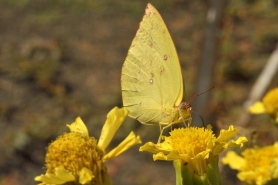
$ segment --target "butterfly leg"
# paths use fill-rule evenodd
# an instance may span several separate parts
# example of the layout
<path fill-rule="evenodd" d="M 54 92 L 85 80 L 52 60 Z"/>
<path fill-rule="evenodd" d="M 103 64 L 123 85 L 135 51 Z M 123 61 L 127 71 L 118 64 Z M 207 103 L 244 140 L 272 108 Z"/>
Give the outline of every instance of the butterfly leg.
<path fill-rule="evenodd" d="M 191 124 L 192 119 L 191 114 L 189 111 L 185 110 L 186 111 L 179 109 L 179 117 L 180 115 L 179 120 L 184 123 L 185 127 L 189 127 Z"/>
<path fill-rule="evenodd" d="M 183 122 L 185 127 L 186 127 L 186 125 L 184 117 L 183 117 L 181 109 L 179 109 L 179 116 L 180 114 L 179 120 L 181 120 Z"/>
<path fill-rule="evenodd" d="M 160 143 L 161 140 L 163 136 L 162 134 L 163 132 L 162 124 L 159 124 L 160 130 L 160 134 L 158 139 L 157 144 Z"/>
<path fill-rule="evenodd" d="M 186 123 L 185 119 L 182 117 L 181 118 L 183 123 L 185 127 L 187 126 Z"/>
<path fill-rule="evenodd" d="M 187 121 L 187 127 L 190 127 L 192 121 L 192 117 L 190 113 L 189 117 L 184 121 Z"/>
<path fill-rule="evenodd" d="M 172 125 L 175 123 L 173 122 L 171 123 L 162 123 L 158 124 L 160 125 L 160 136 L 159 136 L 157 144 L 159 144 L 160 143 L 162 138 L 164 137 L 163 134 L 164 130 L 167 128 L 171 127 L 172 129 Z M 162 125 L 166 125 L 167 126 L 162 127 Z"/>

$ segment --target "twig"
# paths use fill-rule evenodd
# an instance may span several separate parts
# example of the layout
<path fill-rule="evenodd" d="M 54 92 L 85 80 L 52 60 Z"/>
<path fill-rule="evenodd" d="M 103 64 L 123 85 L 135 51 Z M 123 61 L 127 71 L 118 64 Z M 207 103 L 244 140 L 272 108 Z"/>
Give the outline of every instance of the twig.
<path fill-rule="evenodd" d="M 248 126 L 250 122 L 251 116 L 248 112 L 248 108 L 255 102 L 259 100 L 262 97 L 278 69 L 278 42 L 275 49 L 272 53 L 264 68 L 261 73 L 253 87 L 250 93 L 249 97 L 244 103 L 243 108 L 244 110 L 240 117 L 238 124 L 244 127 Z"/>
<path fill-rule="evenodd" d="M 224 7 L 225 1 L 219 0 L 209 0 L 210 6 L 207 13 L 207 23 L 205 33 L 204 43 L 204 47 L 202 53 L 201 61 L 200 61 L 197 79 L 196 88 L 196 93 L 202 92 L 212 86 L 213 71 L 215 63 L 217 43 L 218 40 L 219 26 L 222 20 L 223 9 Z M 200 114 L 205 115 L 205 108 L 208 103 L 209 99 L 209 93 L 205 93 L 202 97 L 195 100 L 194 101 L 192 106 L 195 112 L 197 112 Z M 193 114 L 193 121 L 192 125 L 198 126 L 202 126 L 202 124 L 199 120 L 197 116 Z"/>

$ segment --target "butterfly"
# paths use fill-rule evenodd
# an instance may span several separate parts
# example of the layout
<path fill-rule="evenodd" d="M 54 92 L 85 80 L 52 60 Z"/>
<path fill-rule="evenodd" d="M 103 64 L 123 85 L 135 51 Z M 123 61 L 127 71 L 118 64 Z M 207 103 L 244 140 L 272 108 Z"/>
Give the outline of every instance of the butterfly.
<path fill-rule="evenodd" d="M 129 116 L 136 119 L 143 124 L 156 125 L 160 125 L 161 131 L 161 136 L 164 129 L 175 123 L 182 122 L 188 122 L 189 126 L 191 122 L 191 105 L 187 102 L 182 102 L 183 94 L 183 81 L 180 64 L 174 44 L 166 26 L 158 11 L 150 4 L 148 4 L 145 10 L 145 14 L 140 24 L 137 32 L 128 51 L 127 56 L 122 67 L 121 80 L 121 85 L 123 104 L 124 107 L 129 110 Z"/>

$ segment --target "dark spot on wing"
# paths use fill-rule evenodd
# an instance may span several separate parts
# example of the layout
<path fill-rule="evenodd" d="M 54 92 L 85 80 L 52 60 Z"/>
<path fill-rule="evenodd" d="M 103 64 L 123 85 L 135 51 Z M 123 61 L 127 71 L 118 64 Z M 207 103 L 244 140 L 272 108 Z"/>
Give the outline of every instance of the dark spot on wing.
<path fill-rule="evenodd" d="M 151 72 L 151 77 L 149 81 L 150 85 L 152 85 L 154 81 L 153 78 L 154 78 L 154 74 L 152 73 Z"/>
<path fill-rule="evenodd" d="M 161 67 L 163 68 L 160 68 L 160 72 L 161 76 L 165 71 L 165 68 Z"/>
<path fill-rule="evenodd" d="M 168 58 L 167 54 L 166 56 L 165 54 L 163 59 L 166 61 Z"/>

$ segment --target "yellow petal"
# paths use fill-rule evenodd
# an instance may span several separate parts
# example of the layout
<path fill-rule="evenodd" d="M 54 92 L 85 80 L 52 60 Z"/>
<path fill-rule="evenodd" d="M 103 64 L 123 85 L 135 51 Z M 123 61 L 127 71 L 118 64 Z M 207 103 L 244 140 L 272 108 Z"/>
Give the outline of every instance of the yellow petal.
<path fill-rule="evenodd" d="M 105 151 L 106 148 L 109 144 L 114 136 L 114 135 L 122 123 L 125 119 L 128 113 L 128 110 L 124 108 L 119 109 L 118 107 L 114 107 L 107 115 L 107 119 L 102 129 L 102 131 L 99 140 L 98 145 L 101 149 Z"/>
<path fill-rule="evenodd" d="M 210 155 L 209 155 L 211 151 L 211 149 L 206 149 L 206 150 L 201 152 L 196 155 L 193 159 L 196 157 L 198 158 L 202 158 L 202 160 L 207 159 L 208 159 Z"/>
<path fill-rule="evenodd" d="M 189 161 L 190 157 L 188 154 L 179 154 L 179 153 L 175 151 L 171 151 L 170 154 L 167 155 L 168 160 L 171 160 L 182 159 L 182 161 Z"/>
<path fill-rule="evenodd" d="M 216 155 L 217 155 L 225 150 L 225 149 L 235 147 L 242 147 L 244 143 L 248 141 L 246 137 L 240 137 L 235 141 L 230 139 L 236 135 L 238 131 L 238 129 L 234 128 L 233 125 L 230 125 L 228 130 L 221 130 L 220 133 L 219 137 L 217 138 L 214 146 L 212 150 L 213 154 Z"/>
<path fill-rule="evenodd" d="M 238 173 L 237 176 L 239 180 L 240 178 L 240 180 L 248 183 L 249 184 L 255 184 L 256 181 L 256 184 L 260 185 L 264 185 L 263 184 L 258 182 L 261 181 L 261 177 L 260 176 L 256 176 L 258 175 L 253 171 L 242 171 Z"/>
<path fill-rule="evenodd" d="M 147 143 L 139 148 L 139 151 L 142 152 L 144 151 L 156 154 L 156 153 L 163 152 L 166 154 L 169 154 L 173 149 L 170 144 L 166 142 L 155 144 L 151 142 L 147 142 Z"/>
<path fill-rule="evenodd" d="M 67 170 L 63 168 L 65 167 L 56 167 L 54 173 L 55 174 L 47 173 L 44 175 L 42 175 L 35 177 L 35 181 L 40 181 L 44 183 L 45 184 L 56 184 L 58 185 L 63 184 L 67 182 L 75 181 L 75 177 Z"/>
<path fill-rule="evenodd" d="M 159 160 L 166 160 L 167 162 L 167 156 L 162 152 L 158 152 L 158 153 L 153 155 L 153 159 L 154 161 Z"/>
<path fill-rule="evenodd" d="M 79 173 L 79 183 L 82 184 L 86 184 L 90 182 L 94 177 L 94 174 L 93 176 L 92 171 L 85 167 L 83 167 Z"/>
<path fill-rule="evenodd" d="M 169 138 L 165 138 L 165 140 L 166 142 L 156 144 L 156 148 L 160 150 L 161 151 L 166 152 L 166 153 L 173 150 L 173 148 L 171 144 L 169 143 L 171 142 L 167 142 Z"/>
<path fill-rule="evenodd" d="M 221 142 L 219 143 L 223 142 L 226 142 L 231 138 L 237 134 L 238 130 L 239 129 L 234 128 L 233 125 L 230 125 L 228 130 L 223 130 L 223 128 L 220 132 L 220 135 L 219 136 L 216 140 L 216 142 Z"/>
<path fill-rule="evenodd" d="M 140 152 L 147 151 L 145 152 L 155 153 L 159 153 L 160 151 L 155 144 L 151 142 L 147 142 L 147 143 L 140 147 L 139 150 Z"/>
<path fill-rule="evenodd" d="M 193 170 L 199 172 L 197 173 L 201 175 L 205 174 L 205 173 L 207 169 L 207 162 L 208 161 L 204 160 L 204 156 L 199 154 L 197 155 L 192 159 L 191 160 L 190 164 L 189 164 Z"/>
<path fill-rule="evenodd" d="M 259 101 L 257 102 L 256 102 L 249 108 L 249 112 L 253 114 L 259 114 L 266 113 L 266 111 L 263 103 Z"/>
<path fill-rule="evenodd" d="M 228 143 L 226 148 L 240 147 L 240 149 L 243 145 L 243 143 L 248 142 L 248 139 L 246 137 L 240 136 L 242 137 L 239 137 L 236 141 L 232 140 Z"/>
<path fill-rule="evenodd" d="M 225 150 L 229 148 L 238 147 L 240 147 L 240 149 L 243 145 L 243 143 L 248 142 L 247 138 L 245 137 L 239 137 L 236 141 L 232 140 L 231 140 L 228 142 L 215 143 L 215 145 L 212 150 L 213 155 L 217 155 L 224 151 Z"/>
<path fill-rule="evenodd" d="M 77 117 L 75 121 L 74 123 L 73 121 L 73 123 L 69 125 L 67 123 L 67 127 L 69 127 L 70 131 L 73 132 L 77 132 L 85 134 L 88 136 L 89 136 L 88 130 L 86 126 L 83 122 L 80 117 Z"/>
<path fill-rule="evenodd" d="M 244 158 L 243 158 L 238 155 L 233 151 L 229 151 L 226 155 L 226 156 L 222 158 L 222 163 L 227 164 L 233 169 L 240 170 L 243 166 L 245 162 Z"/>
<path fill-rule="evenodd" d="M 274 115 L 278 113 L 278 88 L 275 88 L 271 90 L 267 92 L 267 93 L 264 97 L 262 101 L 263 104 L 265 109 L 265 112 L 271 115 Z"/>
<path fill-rule="evenodd" d="M 140 139 L 140 137 L 135 135 L 134 132 L 131 132 L 125 139 L 125 140 L 120 143 L 117 147 L 112 150 L 107 154 L 103 157 L 103 159 L 104 161 L 110 159 L 119 155 L 133 146 L 137 144 L 138 144 L 142 143 Z"/>
<path fill-rule="evenodd" d="M 270 165 L 270 169 L 271 177 L 274 178 L 278 178 L 278 158 L 276 158 L 272 161 L 271 161 Z"/>
<path fill-rule="evenodd" d="M 189 160 L 189 156 L 186 154 L 180 154 L 178 153 L 170 147 L 164 142 L 164 143 L 155 144 L 151 142 L 149 142 L 144 145 L 140 147 L 139 151 L 144 151 L 149 152 L 154 154 L 153 157 L 154 161 L 159 160 L 174 161 L 172 160 L 182 159 L 183 161 L 187 161 Z"/>
<path fill-rule="evenodd" d="M 153 155 L 153 157 L 154 161 L 159 160 L 171 161 L 175 160 L 182 159 L 181 155 L 180 155 L 176 152 L 175 151 L 171 151 L 168 155 L 166 155 L 162 152 L 160 152 L 156 154 Z"/>

